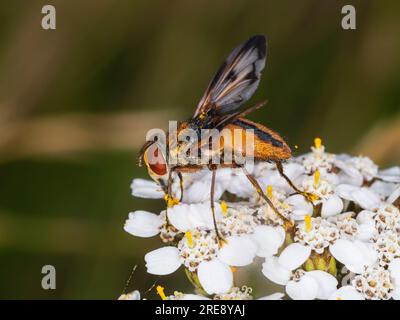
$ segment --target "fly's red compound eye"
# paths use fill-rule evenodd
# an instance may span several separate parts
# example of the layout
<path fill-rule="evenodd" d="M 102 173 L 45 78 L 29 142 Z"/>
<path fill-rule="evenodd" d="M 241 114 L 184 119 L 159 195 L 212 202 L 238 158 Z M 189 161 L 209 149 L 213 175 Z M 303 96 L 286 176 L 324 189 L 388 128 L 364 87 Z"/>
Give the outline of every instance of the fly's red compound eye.
<path fill-rule="evenodd" d="M 167 172 L 167 166 L 165 160 L 161 151 L 157 145 L 153 144 L 146 150 L 145 155 L 146 161 L 148 166 L 153 173 L 159 176 L 164 176 Z"/>

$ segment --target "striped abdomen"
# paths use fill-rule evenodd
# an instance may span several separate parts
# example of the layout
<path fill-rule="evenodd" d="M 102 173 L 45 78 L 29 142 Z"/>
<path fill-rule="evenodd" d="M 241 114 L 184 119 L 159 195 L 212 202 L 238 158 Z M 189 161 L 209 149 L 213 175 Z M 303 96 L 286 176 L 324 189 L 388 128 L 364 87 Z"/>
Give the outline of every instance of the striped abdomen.
<path fill-rule="evenodd" d="M 235 141 L 235 130 L 239 130 L 241 131 L 242 147 L 243 155 L 249 156 L 245 154 L 245 147 L 246 135 L 250 135 L 250 141 L 254 140 L 254 160 L 275 161 L 283 160 L 291 158 L 291 150 L 287 144 L 279 134 L 268 128 L 260 124 L 256 123 L 244 118 L 239 118 L 228 125 L 223 129 L 228 129 L 232 131 L 232 141 L 225 141 L 224 144 L 225 148 L 229 145 L 234 145 Z M 253 130 L 253 133 L 246 131 L 248 129 Z M 241 135 L 236 132 L 237 137 Z"/>

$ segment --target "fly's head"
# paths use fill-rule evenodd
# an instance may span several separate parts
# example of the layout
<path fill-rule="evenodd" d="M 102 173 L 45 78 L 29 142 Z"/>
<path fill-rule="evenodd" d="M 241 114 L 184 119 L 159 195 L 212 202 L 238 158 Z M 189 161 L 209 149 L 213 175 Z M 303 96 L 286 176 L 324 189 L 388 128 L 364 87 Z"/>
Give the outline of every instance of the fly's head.
<path fill-rule="evenodd" d="M 145 165 L 151 178 L 162 186 L 166 186 L 168 179 L 169 171 L 169 167 L 167 162 L 165 146 L 157 141 L 147 141 L 140 151 L 139 160 L 139 165 Z"/>

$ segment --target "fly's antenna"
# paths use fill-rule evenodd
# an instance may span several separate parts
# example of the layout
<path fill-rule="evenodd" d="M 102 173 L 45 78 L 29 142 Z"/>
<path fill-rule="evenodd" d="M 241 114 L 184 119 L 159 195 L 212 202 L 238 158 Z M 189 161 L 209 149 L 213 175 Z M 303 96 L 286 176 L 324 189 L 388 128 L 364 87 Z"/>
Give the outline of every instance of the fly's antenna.
<path fill-rule="evenodd" d="M 134 265 L 128 278 L 125 285 L 123 290 L 123 294 L 126 294 L 127 292 L 127 290 L 130 284 L 137 267 L 137 265 Z"/>

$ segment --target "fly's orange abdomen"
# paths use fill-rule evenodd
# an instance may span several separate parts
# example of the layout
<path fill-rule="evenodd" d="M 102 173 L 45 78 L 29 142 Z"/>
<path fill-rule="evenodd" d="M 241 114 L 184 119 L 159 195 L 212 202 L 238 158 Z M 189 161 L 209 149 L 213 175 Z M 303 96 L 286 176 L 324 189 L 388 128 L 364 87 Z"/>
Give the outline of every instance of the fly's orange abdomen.
<path fill-rule="evenodd" d="M 266 161 L 270 160 L 274 161 L 285 160 L 291 158 L 291 151 L 289 147 L 282 137 L 272 130 L 262 125 L 243 118 L 240 118 L 223 128 L 231 131 L 232 139 L 224 139 L 224 147 L 229 148 L 236 149 L 241 146 L 242 148 L 242 154 L 245 156 L 252 156 L 247 154 L 246 153 L 246 140 L 249 143 L 254 143 L 254 148 L 247 148 L 247 150 L 254 150 L 254 158 L 257 160 L 262 160 Z M 241 139 L 241 142 L 236 140 Z"/>

